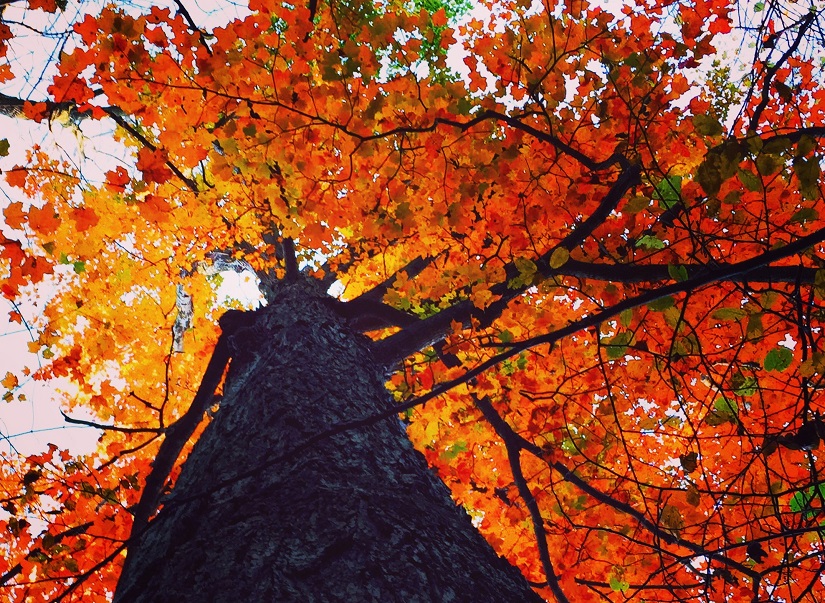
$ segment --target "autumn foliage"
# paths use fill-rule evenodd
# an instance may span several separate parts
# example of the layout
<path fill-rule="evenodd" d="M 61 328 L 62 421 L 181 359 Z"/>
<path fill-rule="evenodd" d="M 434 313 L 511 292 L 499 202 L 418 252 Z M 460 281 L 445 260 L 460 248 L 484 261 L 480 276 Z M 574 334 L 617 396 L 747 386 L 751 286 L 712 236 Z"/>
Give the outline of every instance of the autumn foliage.
<path fill-rule="evenodd" d="M 537 3 L 494 0 L 463 16 L 434 3 L 311 2 L 306 5 L 251 0 L 247 11 L 209 31 L 180 9 L 113 6 L 76 20 L 45 99 L 25 103 L 20 119 L 52 121 L 57 108 L 69 108 L 78 132 L 92 122 L 110 124 L 110 140 L 127 160 L 104 167 L 72 163 L 36 147 L 3 173 L 5 227 L 0 234 L 0 291 L 19 302 L 42 286 L 60 284 L 34 319 L 41 365 L 34 378 L 69 377 L 76 391 L 60 401 L 67 416 L 84 407 L 104 426 L 97 453 L 83 457 L 52 447 L 37 455 L 4 458 L 0 467 L 2 549 L 0 599 L 103 601 L 116 584 L 135 505 L 164 429 L 188 408 L 218 336 L 219 301 L 213 265 L 217 254 L 283 276 L 277 241 L 291 238 L 307 273 L 341 285 L 348 300 L 391 278 L 384 303 L 419 319 L 443 316 L 441 341 L 410 356 L 388 378 L 387 387 L 399 406 L 408 402 L 409 435 L 497 551 L 519 567 L 541 595 L 578 601 L 816 601 L 824 597 L 823 380 L 825 373 L 825 204 L 821 166 L 825 127 L 820 6 L 764 4 L 747 9 L 719 0 L 625 3 L 615 14 L 583 0 Z M 710 62 L 728 35 L 752 43 L 742 78 Z M 181 288 L 192 299 L 193 315 L 179 352 L 172 344 Z M 19 376 L 9 373 L 1 383 L 12 400 Z M 12 24 L 0 23 L 0 38 L 13 45 Z M 0 79 L 13 80 L 15 64 L 0 65 Z M 30 3 L 31 9 L 61 10 L 51 2 Z M 420 257 L 420 270 L 401 270 Z M 416 405 L 431 390 L 441 394 Z"/>

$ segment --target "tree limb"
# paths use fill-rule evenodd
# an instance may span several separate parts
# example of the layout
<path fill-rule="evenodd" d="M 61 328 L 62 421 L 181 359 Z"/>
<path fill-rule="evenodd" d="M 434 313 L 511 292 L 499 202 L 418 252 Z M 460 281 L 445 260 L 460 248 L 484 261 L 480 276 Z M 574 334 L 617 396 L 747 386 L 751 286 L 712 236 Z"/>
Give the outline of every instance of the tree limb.
<path fill-rule="evenodd" d="M 173 424 L 167 428 L 164 440 L 152 465 L 152 469 L 147 477 L 141 497 L 134 509 L 134 519 L 130 539 L 141 533 L 147 525 L 149 519 L 158 506 L 165 483 L 181 451 L 199 425 L 228 364 L 231 352 L 229 338 L 242 327 L 251 324 L 254 319 L 254 313 L 229 310 L 221 318 L 219 322 L 222 330 L 197 392 L 188 410 Z"/>

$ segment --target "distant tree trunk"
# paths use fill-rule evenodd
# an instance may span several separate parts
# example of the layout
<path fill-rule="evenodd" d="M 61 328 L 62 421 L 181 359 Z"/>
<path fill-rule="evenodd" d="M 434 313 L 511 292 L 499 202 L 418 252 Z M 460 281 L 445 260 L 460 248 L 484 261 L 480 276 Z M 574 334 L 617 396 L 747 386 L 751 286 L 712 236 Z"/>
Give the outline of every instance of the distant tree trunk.
<path fill-rule="evenodd" d="M 389 400 L 366 339 L 349 331 L 326 303 L 295 285 L 286 289 L 258 314 L 254 328 L 242 330 L 233 337 L 234 355 L 219 411 L 196 445 L 162 511 L 131 547 L 115 598 L 116 603 L 183 602 L 405 602 L 494 602 L 541 601 L 518 571 L 495 554 L 410 443 L 396 417 L 327 438 L 292 454 L 298 445 L 330 427 L 387 408 Z"/>

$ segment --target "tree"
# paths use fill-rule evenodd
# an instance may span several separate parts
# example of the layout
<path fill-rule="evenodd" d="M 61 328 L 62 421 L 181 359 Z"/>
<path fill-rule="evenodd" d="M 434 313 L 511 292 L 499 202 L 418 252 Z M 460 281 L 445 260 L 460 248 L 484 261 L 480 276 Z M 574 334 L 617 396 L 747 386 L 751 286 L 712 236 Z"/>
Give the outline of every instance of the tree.
<path fill-rule="evenodd" d="M 44 99 L 5 94 L 1 111 L 15 118 L 48 122 L 64 114 L 80 136 L 90 124 L 111 124 L 111 139 L 123 147 L 122 165 L 74 164 L 35 146 L 25 162 L 4 169 L 6 185 L 27 196 L 4 206 L 2 292 L 14 302 L 49 282 L 60 284 L 42 308 L 32 349 L 47 361 L 34 378 L 69 377 L 77 391 L 63 400 L 66 419 L 102 429 L 98 454 L 84 458 L 58 448 L 2 461 L 6 557 L 0 582 L 9 600 L 97 600 L 126 601 L 240 592 L 253 599 L 386 600 L 520 600 L 535 596 L 497 553 L 519 568 L 538 596 L 559 601 L 635 600 L 816 601 L 823 595 L 822 487 L 823 249 L 821 146 L 825 100 L 817 49 L 822 7 L 757 3 L 752 12 L 721 2 L 627 4 L 618 16 L 583 1 L 541 6 L 501 0 L 457 23 L 455 8 L 434 3 L 309 2 L 306 6 L 252 1 L 247 11 L 217 27 L 200 26 L 185 8 L 111 6 L 76 20 Z M 756 51 L 742 81 L 722 62 L 709 67 L 718 40 L 738 23 Z M 258 309 L 219 299 L 219 281 L 228 269 L 256 275 L 265 303 Z M 483 543 L 406 442 L 398 417 L 410 438 L 490 545 Z M 0 36 L 14 48 L 14 22 L 6 10 Z M 457 74 L 447 49 L 463 46 L 464 75 Z M 2 380 L 11 400 L 20 377 L 10 373 Z M 29 2 L 30 9 L 67 10 L 50 3 Z M 95 414 L 95 420 L 75 418 L 79 407 Z"/>

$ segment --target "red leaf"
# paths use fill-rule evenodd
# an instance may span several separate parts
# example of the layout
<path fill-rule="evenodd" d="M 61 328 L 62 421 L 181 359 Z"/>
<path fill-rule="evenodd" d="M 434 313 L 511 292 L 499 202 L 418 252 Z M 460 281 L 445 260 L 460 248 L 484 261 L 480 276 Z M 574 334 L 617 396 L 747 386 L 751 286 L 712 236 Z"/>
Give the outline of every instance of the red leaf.
<path fill-rule="evenodd" d="M 163 183 L 167 181 L 172 177 L 173 173 L 167 166 L 167 157 L 165 152 L 159 149 L 153 150 L 144 147 L 139 151 L 138 156 L 137 168 L 144 174 L 144 178 L 149 182 Z"/>

